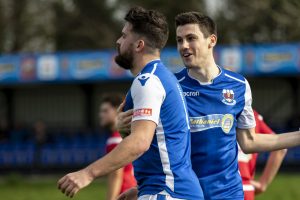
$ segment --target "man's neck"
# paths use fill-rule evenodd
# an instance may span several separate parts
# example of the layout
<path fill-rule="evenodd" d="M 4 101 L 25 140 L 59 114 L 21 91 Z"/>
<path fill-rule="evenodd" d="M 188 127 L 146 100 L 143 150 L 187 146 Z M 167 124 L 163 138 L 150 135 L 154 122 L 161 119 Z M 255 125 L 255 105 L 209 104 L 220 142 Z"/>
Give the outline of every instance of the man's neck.
<path fill-rule="evenodd" d="M 215 77 L 216 78 L 220 73 L 220 69 L 219 68 L 216 64 L 213 59 L 209 62 L 205 62 L 207 63 L 202 64 L 197 67 L 190 68 L 188 73 L 189 73 L 190 76 L 198 80 L 199 82 L 204 83 L 211 83 Z"/>
<path fill-rule="evenodd" d="M 135 76 L 142 71 L 143 68 L 150 62 L 154 60 L 158 60 L 160 59 L 160 55 L 158 53 L 157 55 L 151 54 L 145 54 L 143 55 L 138 57 L 134 60 L 133 64 L 133 68 L 131 69 L 131 73 Z"/>

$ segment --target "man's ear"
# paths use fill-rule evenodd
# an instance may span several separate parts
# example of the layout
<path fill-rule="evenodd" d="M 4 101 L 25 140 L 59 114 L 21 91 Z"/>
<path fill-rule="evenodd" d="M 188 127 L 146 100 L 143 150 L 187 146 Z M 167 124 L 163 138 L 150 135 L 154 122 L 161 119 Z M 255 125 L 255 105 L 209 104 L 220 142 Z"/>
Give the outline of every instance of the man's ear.
<path fill-rule="evenodd" d="M 143 40 L 138 40 L 136 46 L 136 50 L 137 52 L 141 52 L 145 47 L 145 41 Z"/>
<path fill-rule="evenodd" d="M 212 48 L 216 45 L 217 41 L 217 36 L 214 34 L 213 34 L 209 36 L 209 48 Z"/>

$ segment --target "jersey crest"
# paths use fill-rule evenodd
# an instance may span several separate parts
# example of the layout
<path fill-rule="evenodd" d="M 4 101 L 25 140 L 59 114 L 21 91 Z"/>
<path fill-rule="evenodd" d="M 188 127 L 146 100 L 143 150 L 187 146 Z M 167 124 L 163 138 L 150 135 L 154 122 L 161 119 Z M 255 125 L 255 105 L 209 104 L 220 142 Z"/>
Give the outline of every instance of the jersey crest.
<path fill-rule="evenodd" d="M 222 94 L 223 98 L 222 102 L 227 105 L 234 105 L 236 104 L 236 100 L 233 98 L 235 98 L 233 90 L 229 89 L 223 89 Z"/>

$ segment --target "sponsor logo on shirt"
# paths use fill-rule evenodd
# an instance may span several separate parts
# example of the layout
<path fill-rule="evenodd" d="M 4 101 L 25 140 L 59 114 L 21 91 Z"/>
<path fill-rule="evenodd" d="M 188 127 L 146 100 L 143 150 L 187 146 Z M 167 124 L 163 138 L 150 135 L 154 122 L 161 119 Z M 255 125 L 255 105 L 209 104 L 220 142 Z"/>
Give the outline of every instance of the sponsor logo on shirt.
<path fill-rule="evenodd" d="M 198 117 L 190 117 L 190 122 L 191 132 L 195 132 L 207 130 L 213 128 L 221 128 L 224 133 L 228 134 L 231 130 L 233 126 L 234 120 L 234 118 L 232 114 L 213 114 L 211 115 L 204 116 Z"/>
<path fill-rule="evenodd" d="M 233 126 L 234 119 L 233 115 L 229 114 L 225 114 L 222 119 L 221 122 L 221 127 L 223 131 L 223 132 L 228 133 L 229 133 L 231 129 Z"/>
<path fill-rule="evenodd" d="M 152 116 L 152 109 L 150 108 L 140 108 L 142 109 L 138 109 L 134 110 L 133 117 L 142 116 Z"/>
<path fill-rule="evenodd" d="M 192 92 L 193 91 L 189 92 L 183 92 L 183 95 L 186 96 L 200 96 L 200 92 L 196 91 Z"/>
<path fill-rule="evenodd" d="M 222 94 L 223 98 L 222 102 L 227 105 L 234 105 L 236 104 L 236 100 L 235 99 L 233 90 L 227 89 L 223 89 Z"/>
<path fill-rule="evenodd" d="M 142 86 L 146 86 L 145 85 L 147 81 L 150 77 L 151 76 L 141 75 L 138 79 L 140 82 Z"/>

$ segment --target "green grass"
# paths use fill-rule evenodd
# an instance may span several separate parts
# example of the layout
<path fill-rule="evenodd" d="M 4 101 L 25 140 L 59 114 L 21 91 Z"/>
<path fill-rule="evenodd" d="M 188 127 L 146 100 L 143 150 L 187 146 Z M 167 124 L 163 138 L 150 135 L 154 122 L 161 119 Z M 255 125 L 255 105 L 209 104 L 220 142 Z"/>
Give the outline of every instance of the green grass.
<path fill-rule="evenodd" d="M 0 182 L 0 199 L 3 200 L 66 200 L 71 199 L 64 196 L 57 188 L 56 182 L 59 178 L 50 177 L 45 177 L 41 176 L 33 178 L 27 179 L 26 178 L 13 175 L 6 178 Z M 76 200 L 105 200 L 105 194 L 106 188 L 104 179 L 101 179 L 94 182 L 90 185 L 79 192 L 73 199 Z"/>
<path fill-rule="evenodd" d="M 56 187 L 56 182 L 59 177 L 45 177 L 41 176 L 37 177 L 32 177 L 28 178 L 15 175 L 10 175 L 12 176 L 0 177 L 0 199 L 3 200 L 67 200 L 68 198 L 63 195 Z M 300 190 L 299 186 L 300 182 L 300 173 L 296 174 L 282 174 L 278 175 L 273 183 L 269 187 L 266 193 L 258 196 L 257 200 L 296 200 L 300 199 Z M 89 186 L 78 193 L 74 200 L 104 200 L 106 187 L 105 186 L 105 180 L 101 179 L 93 183 Z"/>
<path fill-rule="evenodd" d="M 267 189 L 267 191 L 263 194 L 257 196 L 256 200 L 300 200 L 300 186 L 299 188 L 300 182 L 300 176 L 299 172 L 294 174 L 279 174 Z"/>

